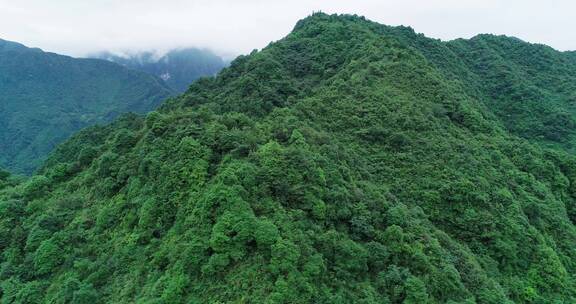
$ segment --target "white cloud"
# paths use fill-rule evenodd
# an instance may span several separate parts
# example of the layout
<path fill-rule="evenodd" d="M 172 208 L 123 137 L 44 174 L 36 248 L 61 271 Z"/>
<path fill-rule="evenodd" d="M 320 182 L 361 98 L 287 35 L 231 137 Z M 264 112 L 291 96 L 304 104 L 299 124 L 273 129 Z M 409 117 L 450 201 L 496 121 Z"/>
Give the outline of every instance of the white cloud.
<path fill-rule="evenodd" d="M 229 55 L 246 53 L 255 48 L 262 48 L 272 41 L 280 39 L 289 32 L 297 21 L 315 11 L 323 11 L 329 13 L 355 13 L 381 23 L 393 25 L 408 25 L 429 36 L 442 39 L 467 38 L 479 33 L 491 33 L 512 35 L 528 41 L 544 43 L 563 50 L 576 50 L 576 19 L 572 16 L 576 6 L 572 1 L 498 0 L 417 0 L 390 1 L 382 0 L 290 0 L 235 0 L 50 0 L 0 0 L 0 38 L 16 41 L 51 51 L 78 56 L 104 49 L 116 51 L 147 49 L 157 49 L 164 50 L 176 47 L 191 46 L 208 47 Z"/>

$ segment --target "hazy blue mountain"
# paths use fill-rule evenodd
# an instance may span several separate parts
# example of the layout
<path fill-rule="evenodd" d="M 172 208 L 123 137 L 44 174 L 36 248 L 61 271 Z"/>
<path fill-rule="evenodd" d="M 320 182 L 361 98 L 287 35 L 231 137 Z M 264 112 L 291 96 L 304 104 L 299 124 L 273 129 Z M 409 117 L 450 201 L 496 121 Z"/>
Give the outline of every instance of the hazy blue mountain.
<path fill-rule="evenodd" d="M 94 57 L 118 63 L 131 68 L 149 73 L 161 78 L 174 90 L 180 92 L 184 92 L 193 81 L 204 76 L 213 76 L 223 68 L 226 64 L 224 60 L 209 50 L 193 48 L 174 49 L 163 55 L 159 55 L 155 52 L 144 52 L 121 56 L 108 52 L 99 53 Z"/>
<path fill-rule="evenodd" d="M 30 48 L 18 43 L 0 40 L 0 166 L 18 173 L 29 173 L 35 170 L 52 148 L 74 132 L 88 125 L 107 122 L 124 112 L 136 112 L 143 113 L 153 109 L 172 92 L 161 80 L 145 73 L 127 68 L 115 63 L 96 59 L 79 59 L 47 52 L 37 48 Z"/>

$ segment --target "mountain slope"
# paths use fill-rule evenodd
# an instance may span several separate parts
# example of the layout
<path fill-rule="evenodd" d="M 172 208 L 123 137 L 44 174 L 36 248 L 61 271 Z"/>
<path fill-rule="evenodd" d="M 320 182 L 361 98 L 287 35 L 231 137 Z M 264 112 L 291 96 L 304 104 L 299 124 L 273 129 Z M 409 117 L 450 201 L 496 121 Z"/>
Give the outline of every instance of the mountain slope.
<path fill-rule="evenodd" d="M 118 63 L 124 66 L 151 74 L 163 79 L 171 88 L 177 92 L 184 92 L 194 80 L 206 76 L 213 76 L 227 64 L 220 57 L 207 50 L 192 48 L 184 48 L 172 50 L 162 56 L 158 56 L 153 52 L 147 52 L 139 53 L 123 57 L 106 52 L 98 54 L 94 57 Z"/>
<path fill-rule="evenodd" d="M 383 30 L 394 35 L 419 51 L 449 78 L 455 78 L 462 81 L 471 95 L 480 100 L 496 115 L 504 126 L 512 133 L 548 147 L 559 148 L 574 153 L 576 148 L 576 58 L 572 52 L 559 52 L 547 46 L 527 43 L 516 38 L 490 35 L 479 35 L 469 40 L 460 39 L 446 43 L 429 39 L 410 30 L 399 28 L 387 28 Z"/>
<path fill-rule="evenodd" d="M 458 59 L 441 66 L 433 60 L 434 49 L 448 45 L 416 35 L 406 28 L 391 28 L 354 16 L 314 15 L 299 22 L 292 33 L 259 52 L 238 58 L 216 77 L 196 81 L 184 95 L 171 100 L 144 118 L 128 115 L 107 126 L 91 127 L 75 135 L 53 153 L 37 176 L 0 192 L 0 265 L 1 297 L 4 302 L 153 303 L 568 303 L 576 301 L 576 230 L 574 222 L 576 159 L 561 148 L 553 150 L 509 132 L 475 78 L 483 76 Z"/>
<path fill-rule="evenodd" d="M 576 151 L 576 89 L 576 61 L 572 60 L 566 53 L 562 53 L 544 45 L 532 45 L 517 39 L 499 36 L 483 35 L 465 42 L 455 41 L 449 45 L 470 68 L 477 75 L 484 81 L 482 88 L 487 96 L 487 103 L 501 119 L 510 131 L 523 137 L 545 144 L 558 145 L 572 152 Z"/>
<path fill-rule="evenodd" d="M 45 52 L 39 49 L 32 49 L 16 43 L 0 40 L 0 107 L 0 166 L 18 173 L 31 173 L 54 147 L 74 132 L 88 125 L 110 121 L 120 113 L 131 111 L 142 113 L 153 109 L 170 94 L 170 90 L 159 80 L 140 72 L 132 71 L 118 65 L 101 60 L 87 59 L 78 59 Z"/>

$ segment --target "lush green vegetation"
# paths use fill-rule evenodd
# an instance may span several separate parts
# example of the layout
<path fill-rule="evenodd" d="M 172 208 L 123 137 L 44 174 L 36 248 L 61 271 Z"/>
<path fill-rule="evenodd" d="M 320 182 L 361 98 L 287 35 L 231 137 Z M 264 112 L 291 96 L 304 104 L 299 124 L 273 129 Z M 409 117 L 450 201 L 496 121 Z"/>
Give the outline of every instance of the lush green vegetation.
<path fill-rule="evenodd" d="M 570 115 L 570 94 L 553 88 L 572 85 L 568 79 L 549 77 L 557 67 L 538 75 L 540 62 L 514 52 L 546 52 L 561 58 L 564 54 L 509 38 L 486 36 L 445 43 L 414 34 L 409 28 L 391 28 L 367 21 L 360 17 L 316 14 L 299 22 L 291 34 L 258 52 L 237 59 L 216 77 L 197 80 L 186 93 L 143 118 L 129 114 L 109 125 L 82 130 L 53 153 L 38 174 L 21 183 L 4 174 L 0 202 L 0 299 L 4 303 L 576 303 L 576 158 L 569 154 L 571 127 L 558 124 L 550 130 L 545 109 Z M 519 96 L 533 88 L 539 92 L 530 98 Z M 513 76 L 514 71 L 526 71 L 527 75 Z M 523 106 L 536 115 L 524 115 Z M 495 56 L 505 49 L 513 54 Z M 523 124 L 546 128 L 533 130 Z"/>
<path fill-rule="evenodd" d="M 479 35 L 469 40 L 460 39 L 446 43 L 429 39 L 412 31 L 399 28 L 381 28 L 386 32 L 394 33 L 404 42 L 417 49 L 448 78 L 462 81 L 469 95 L 485 104 L 493 114 L 497 116 L 506 129 L 512 133 L 548 147 L 564 149 L 572 153 L 576 152 L 576 56 L 571 52 L 559 52 L 547 46 L 526 43 L 518 39 L 503 36 Z"/>
<path fill-rule="evenodd" d="M 220 57 L 208 50 L 193 48 L 174 49 L 161 56 L 154 52 L 145 52 L 132 54 L 125 56 L 121 56 L 106 52 L 94 55 L 97 58 L 106 59 L 134 69 L 143 71 L 156 76 L 162 79 L 176 92 L 182 92 L 186 91 L 191 83 L 198 78 L 208 76 L 212 76 L 219 72 L 227 63 Z"/>
<path fill-rule="evenodd" d="M 17 43 L 0 40 L 0 166 L 13 172 L 29 174 L 41 165 L 46 156 L 58 144 L 83 127 L 94 124 L 108 122 L 121 113 L 131 111 L 144 113 L 152 110 L 164 99 L 171 94 L 171 90 L 160 80 L 146 74 L 128 69 L 116 64 L 101 60 L 89 59 L 78 59 L 45 52 L 39 49 L 31 49 Z"/>

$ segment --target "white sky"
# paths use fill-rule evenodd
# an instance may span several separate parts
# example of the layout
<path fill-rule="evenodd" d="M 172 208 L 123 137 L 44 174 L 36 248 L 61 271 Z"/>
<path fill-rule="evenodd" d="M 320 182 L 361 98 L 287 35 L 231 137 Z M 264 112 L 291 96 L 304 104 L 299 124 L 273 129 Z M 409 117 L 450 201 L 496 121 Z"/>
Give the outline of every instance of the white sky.
<path fill-rule="evenodd" d="M 177 47 L 193 46 L 210 48 L 221 54 L 230 56 L 249 52 L 253 49 L 263 48 L 271 41 L 277 40 L 288 34 L 297 21 L 316 11 L 331 13 L 349 13 L 363 15 L 376 22 L 391 25 L 407 25 L 428 36 L 445 40 L 462 37 L 468 38 L 480 33 L 507 34 L 527 41 L 547 44 L 561 50 L 576 50 L 576 1 L 562 0 L 350 0 L 160 0 L 0 0 L 0 38 L 19 42 L 32 47 L 39 47 L 45 50 L 76 56 L 102 50 L 121 51 L 156 49 L 161 51 Z"/>

